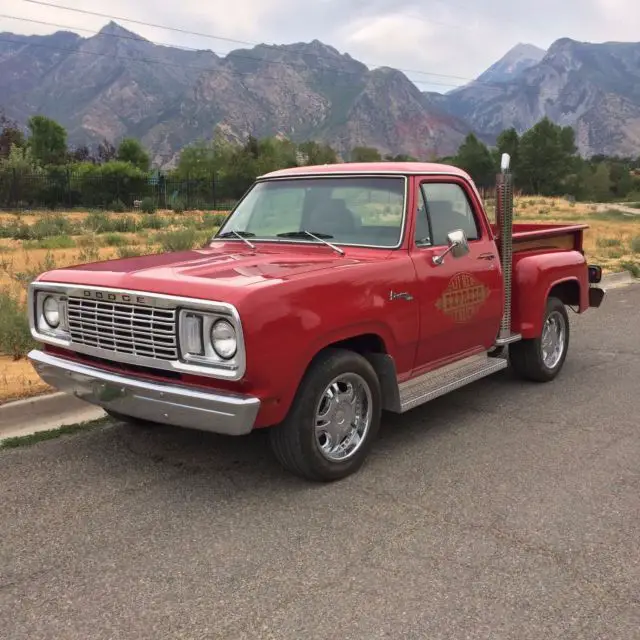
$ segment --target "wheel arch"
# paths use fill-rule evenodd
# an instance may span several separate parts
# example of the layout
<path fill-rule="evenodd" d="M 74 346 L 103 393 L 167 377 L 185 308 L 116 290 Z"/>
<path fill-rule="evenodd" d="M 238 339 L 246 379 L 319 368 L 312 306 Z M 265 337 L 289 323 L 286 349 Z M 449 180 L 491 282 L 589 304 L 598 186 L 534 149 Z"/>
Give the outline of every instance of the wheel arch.
<path fill-rule="evenodd" d="M 400 402 L 399 389 L 395 362 L 389 351 L 388 346 L 383 336 L 374 331 L 359 333 L 332 341 L 317 349 L 315 353 L 308 363 L 303 375 L 299 381 L 298 389 L 312 364 L 328 350 L 340 349 L 354 352 L 362 356 L 371 364 L 377 375 L 381 388 L 383 410 L 392 411 L 399 411 Z"/>
<path fill-rule="evenodd" d="M 567 306 L 581 307 L 581 284 L 577 278 L 571 277 L 552 283 L 548 288 L 545 298 L 547 300 L 552 297 L 557 298 Z"/>
<path fill-rule="evenodd" d="M 518 256 L 514 257 L 514 271 L 512 295 L 512 327 L 514 332 L 519 333 L 526 339 L 538 337 L 542 330 L 543 310 L 549 297 L 557 297 L 566 305 L 576 307 L 581 314 L 588 306 L 588 285 L 584 256 L 577 252 L 557 252 Z"/>

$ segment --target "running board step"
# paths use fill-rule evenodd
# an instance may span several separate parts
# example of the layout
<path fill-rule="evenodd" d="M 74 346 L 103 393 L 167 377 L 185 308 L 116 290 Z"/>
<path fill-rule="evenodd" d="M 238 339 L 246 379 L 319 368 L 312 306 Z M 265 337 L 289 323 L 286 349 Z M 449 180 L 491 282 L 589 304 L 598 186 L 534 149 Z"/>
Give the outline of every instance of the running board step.
<path fill-rule="evenodd" d="M 400 402 L 400 412 L 403 413 L 429 401 L 506 368 L 509 364 L 505 358 L 489 358 L 485 352 L 453 363 L 429 372 L 421 376 L 405 382 L 399 385 Z"/>
<path fill-rule="evenodd" d="M 498 338 L 495 342 L 495 346 L 505 346 L 522 340 L 522 335 L 515 333 L 511 334 Z"/>

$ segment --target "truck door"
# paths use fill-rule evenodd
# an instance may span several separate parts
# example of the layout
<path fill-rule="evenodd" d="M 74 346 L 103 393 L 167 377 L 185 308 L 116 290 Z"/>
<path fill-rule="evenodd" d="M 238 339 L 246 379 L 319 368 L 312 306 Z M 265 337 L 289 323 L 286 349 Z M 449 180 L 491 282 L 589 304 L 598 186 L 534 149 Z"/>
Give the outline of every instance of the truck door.
<path fill-rule="evenodd" d="M 477 352 L 489 349 L 497 338 L 503 307 L 502 277 L 499 255 L 486 218 L 466 181 L 448 175 L 429 178 L 418 178 L 414 184 L 416 191 L 416 220 L 411 250 L 417 276 L 420 312 L 420 335 L 415 363 L 414 374 Z M 448 233 L 457 229 L 464 230 L 471 250 L 466 256 L 456 258 L 449 252 L 439 266 L 432 259 L 441 255 L 448 247 Z"/>

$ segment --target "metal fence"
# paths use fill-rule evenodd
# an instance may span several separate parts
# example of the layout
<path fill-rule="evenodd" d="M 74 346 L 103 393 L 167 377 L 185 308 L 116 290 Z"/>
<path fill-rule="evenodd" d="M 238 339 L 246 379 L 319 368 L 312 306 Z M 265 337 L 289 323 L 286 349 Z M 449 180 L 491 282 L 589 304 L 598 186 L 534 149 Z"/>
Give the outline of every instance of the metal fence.
<path fill-rule="evenodd" d="M 186 179 L 182 180 L 155 173 L 144 176 L 78 174 L 63 168 L 52 172 L 26 173 L 13 169 L 0 172 L 0 209 L 8 210 L 33 209 L 70 209 L 77 208 L 122 209 L 129 210 L 137 208 L 145 199 L 150 198 L 156 207 L 162 209 L 230 210 L 239 197 L 230 193 L 213 175 L 207 178 Z"/>

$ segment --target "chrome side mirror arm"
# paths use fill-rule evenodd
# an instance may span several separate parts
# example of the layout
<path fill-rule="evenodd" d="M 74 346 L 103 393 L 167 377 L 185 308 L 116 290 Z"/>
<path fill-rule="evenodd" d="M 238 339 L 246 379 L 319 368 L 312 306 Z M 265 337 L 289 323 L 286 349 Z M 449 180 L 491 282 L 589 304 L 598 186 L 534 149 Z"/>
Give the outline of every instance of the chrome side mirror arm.
<path fill-rule="evenodd" d="M 444 258 L 450 253 L 456 258 L 463 257 L 469 253 L 469 247 L 466 235 L 462 229 L 457 229 L 449 233 L 447 237 L 448 237 L 449 246 L 443 253 L 437 256 L 433 256 L 432 261 L 434 265 L 438 266 L 444 263 Z"/>
<path fill-rule="evenodd" d="M 456 245 L 451 244 L 442 254 L 435 256 L 433 256 L 432 261 L 434 265 L 439 266 L 443 264 L 445 258 L 449 253 L 453 251 Z"/>

